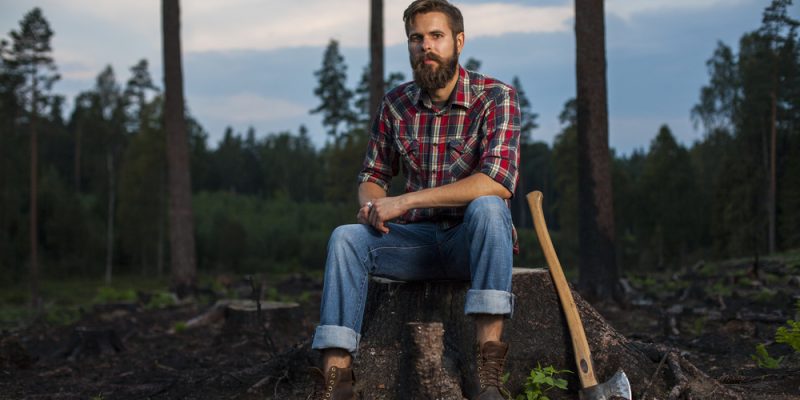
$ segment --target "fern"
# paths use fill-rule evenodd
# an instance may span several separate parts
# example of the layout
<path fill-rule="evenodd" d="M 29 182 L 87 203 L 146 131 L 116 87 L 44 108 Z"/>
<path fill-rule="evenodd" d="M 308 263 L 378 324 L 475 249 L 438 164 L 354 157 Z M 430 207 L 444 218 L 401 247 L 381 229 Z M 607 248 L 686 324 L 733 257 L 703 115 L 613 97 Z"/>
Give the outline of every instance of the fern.
<path fill-rule="evenodd" d="M 759 367 L 763 368 L 774 369 L 779 368 L 780 364 L 783 360 L 783 356 L 776 359 L 770 356 L 766 348 L 765 344 L 758 344 L 756 347 L 756 353 L 750 356 L 756 362 Z"/>

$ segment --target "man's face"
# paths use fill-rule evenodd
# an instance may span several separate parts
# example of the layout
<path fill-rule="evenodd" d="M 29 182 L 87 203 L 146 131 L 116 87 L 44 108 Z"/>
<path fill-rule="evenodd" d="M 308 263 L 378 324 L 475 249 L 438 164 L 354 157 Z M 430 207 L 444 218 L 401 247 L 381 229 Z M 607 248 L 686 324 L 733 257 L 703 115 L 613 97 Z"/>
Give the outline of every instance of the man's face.
<path fill-rule="evenodd" d="M 453 36 L 447 15 L 440 12 L 430 12 L 422 14 L 417 14 L 410 25 L 408 36 L 408 41 L 410 60 L 415 82 L 424 90 L 431 93 L 446 86 L 456 73 L 458 62 L 458 57 L 463 47 L 464 37 L 463 32 Z"/>

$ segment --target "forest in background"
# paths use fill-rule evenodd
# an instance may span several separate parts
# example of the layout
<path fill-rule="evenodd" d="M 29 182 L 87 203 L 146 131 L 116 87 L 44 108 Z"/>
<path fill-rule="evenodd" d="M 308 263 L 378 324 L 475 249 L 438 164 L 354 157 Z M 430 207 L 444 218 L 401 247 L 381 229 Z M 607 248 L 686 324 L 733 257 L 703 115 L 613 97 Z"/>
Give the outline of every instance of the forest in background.
<path fill-rule="evenodd" d="M 32 44 L 29 29 L 21 22 L 1 44 L 0 77 L 0 284 L 12 285 L 25 280 L 29 256 L 30 134 L 32 122 L 39 132 L 38 242 L 42 277 L 102 276 L 110 264 L 115 274 L 168 275 L 167 200 L 162 90 L 152 80 L 146 59 L 137 62 L 123 78 L 109 67 L 99 72 L 95 85 L 72 99 L 72 110 L 65 110 L 65 98 L 50 89 L 58 78 L 56 62 L 26 58 L 23 49 Z M 736 46 L 720 43 L 707 62 L 709 80 L 690 111 L 694 121 L 706 131 L 703 139 L 687 146 L 677 142 L 667 126 L 642 135 L 655 135 L 649 147 L 626 155 L 613 154 L 613 186 L 618 262 L 624 272 L 664 270 L 715 257 L 759 257 L 770 252 L 770 161 L 775 160 L 774 250 L 800 247 L 800 57 L 796 22 L 786 18 L 772 18 L 768 7 L 762 27 L 743 34 Z M 322 270 L 328 234 L 339 224 L 355 221 L 355 176 L 361 164 L 369 122 L 368 89 L 364 79 L 357 88 L 345 87 L 347 66 L 333 40 L 323 55 L 316 90 L 330 139 L 317 149 L 302 126 L 295 132 L 257 134 L 252 128 L 240 133 L 229 127 L 220 143 L 208 144 L 208 133 L 188 114 L 198 270 L 209 272 L 266 273 Z M 527 93 L 515 78 L 525 118 L 520 183 L 512 205 L 514 220 L 520 232 L 522 253 L 515 259 L 518 266 L 543 266 L 523 195 L 532 190 L 544 191 L 547 218 L 564 265 L 575 265 L 578 238 L 576 109 L 574 101 L 567 100 L 561 115 L 562 129 L 552 145 L 535 140 L 535 93 Z M 35 65 L 42 66 L 39 93 L 24 76 Z M 395 72 L 386 80 L 388 89 L 404 79 Z M 775 129 L 775 155 L 771 155 L 771 131 Z M 402 182 L 396 179 L 392 190 L 402 190 Z M 39 9 L 39 27 L 47 22 Z M 474 70 L 481 64 L 471 59 Z"/>

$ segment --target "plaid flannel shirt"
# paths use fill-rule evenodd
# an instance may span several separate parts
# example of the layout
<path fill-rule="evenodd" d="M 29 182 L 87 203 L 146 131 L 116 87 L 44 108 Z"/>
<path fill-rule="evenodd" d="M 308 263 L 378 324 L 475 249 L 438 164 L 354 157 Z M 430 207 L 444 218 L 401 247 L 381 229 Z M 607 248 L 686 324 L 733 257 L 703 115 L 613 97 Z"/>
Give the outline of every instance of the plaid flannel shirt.
<path fill-rule="evenodd" d="M 459 67 L 459 78 L 449 100 L 440 110 L 435 107 L 428 96 L 413 82 L 405 83 L 387 93 L 374 120 L 362 170 L 358 176 L 358 183 L 373 182 L 388 191 L 390 180 L 401 168 L 406 178 L 405 191 L 409 192 L 446 185 L 477 172 L 482 172 L 501 184 L 513 194 L 518 180 L 520 125 L 520 113 L 516 91 L 510 86 L 499 81 Z M 430 221 L 439 223 L 445 228 L 461 223 L 466 207 L 411 209 L 396 222 L 404 223 Z"/>

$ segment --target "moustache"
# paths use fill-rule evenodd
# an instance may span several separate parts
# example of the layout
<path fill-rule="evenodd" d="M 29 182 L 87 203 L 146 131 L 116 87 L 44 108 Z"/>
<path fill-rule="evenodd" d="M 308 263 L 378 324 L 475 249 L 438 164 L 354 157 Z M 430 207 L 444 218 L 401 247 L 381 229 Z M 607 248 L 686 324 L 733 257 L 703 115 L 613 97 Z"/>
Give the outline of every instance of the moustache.
<path fill-rule="evenodd" d="M 417 56 L 415 62 L 415 66 L 419 66 L 418 67 L 423 65 L 425 61 L 434 61 L 438 63 L 440 65 L 442 65 L 444 61 L 442 58 L 437 55 L 432 53 L 427 53 L 429 54 L 423 54 L 419 56 Z"/>

